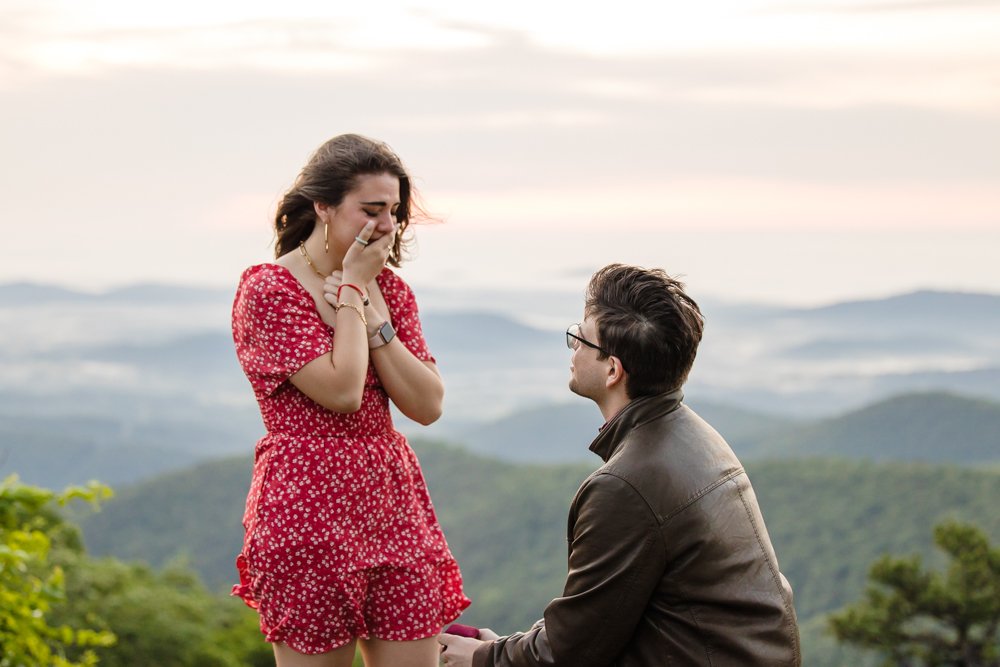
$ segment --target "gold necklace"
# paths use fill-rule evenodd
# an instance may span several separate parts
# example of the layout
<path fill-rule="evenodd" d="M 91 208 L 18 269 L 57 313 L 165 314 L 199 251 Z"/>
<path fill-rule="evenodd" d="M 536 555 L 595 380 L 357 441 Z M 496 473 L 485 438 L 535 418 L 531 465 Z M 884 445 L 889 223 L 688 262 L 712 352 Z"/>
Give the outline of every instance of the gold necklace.
<path fill-rule="evenodd" d="M 326 276 L 317 269 L 310 257 L 305 247 L 304 242 L 300 242 L 299 248 L 300 252 L 310 267 L 320 278 L 325 280 Z"/>

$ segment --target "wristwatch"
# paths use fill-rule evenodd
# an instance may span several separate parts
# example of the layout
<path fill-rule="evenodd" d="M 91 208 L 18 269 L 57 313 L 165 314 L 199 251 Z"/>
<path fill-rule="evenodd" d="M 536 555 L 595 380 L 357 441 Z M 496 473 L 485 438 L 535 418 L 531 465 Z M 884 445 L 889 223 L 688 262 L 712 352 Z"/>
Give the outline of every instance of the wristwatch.
<path fill-rule="evenodd" d="M 390 342 L 396 336 L 396 332 L 391 322 L 387 320 L 380 324 L 374 335 L 369 338 L 368 343 L 369 349 L 374 349 L 382 346 Z"/>

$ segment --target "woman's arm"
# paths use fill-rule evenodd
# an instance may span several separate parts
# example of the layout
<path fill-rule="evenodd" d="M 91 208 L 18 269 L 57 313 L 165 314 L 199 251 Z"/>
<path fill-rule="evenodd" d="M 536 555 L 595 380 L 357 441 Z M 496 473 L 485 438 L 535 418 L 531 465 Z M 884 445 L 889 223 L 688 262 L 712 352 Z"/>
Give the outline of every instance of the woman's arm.
<path fill-rule="evenodd" d="M 307 363 L 289 378 L 290 382 L 305 395 L 328 410 L 340 413 L 351 413 L 360 410 L 368 361 L 367 328 L 360 314 L 364 312 L 360 296 L 347 294 L 345 289 L 336 316 L 336 342 L 331 352 Z"/>
<path fill-rule="evenodd" d="M 405 416 L 423 425 L 428 425 L 434 422 L 441 416 L 444 392 L 444 386 L 435 362 L 418 360 L 397 337 L 388 343 L 370 351 L 371 357 L 383 386 L 392 401 Z"/>
<path fill-rule="evenodd" d="M 336 308 L 336 340 L 331 352 L 307 363 L 289 378 L 294 386 L 315 402 L 334 412 L 349 413 L 360 410 L 369 360 L 367 319 L 361 295 L 353 289 L 344 289 L 339 296 L 329 300 Z M 365 284 L 381 271 L 387 257 L 392 237 L 387 234 L 366 245 L 352 244 L 343 261 L 345 282 Z M 365 239 L 369 239 L 375 226 L 369 222 L 358 235 Z"/>
<path fill-rule="evenodd" d="M 406 417 L 424 425 L 429 425 L 441 417 L 444 391 L 444 385 L 435 363 L 419 359 L 395 336 L 389 343 L 370 349 L 369 353 L 383 387 L 391 400 Z M 375 335 L 382 322 L 391 322 L 390 311 L 377 282 L 373 279 L 366 286 L 370 304 L 365 308 L 369 340 Z M 341 284 L 350 284 L 351 280 L 345 280 L 339 271 L 327 279 L 324 289 L 326 299 L 332 302 Z M 340 293 L 356 292 L 352 289 L 342 289 Z"/>

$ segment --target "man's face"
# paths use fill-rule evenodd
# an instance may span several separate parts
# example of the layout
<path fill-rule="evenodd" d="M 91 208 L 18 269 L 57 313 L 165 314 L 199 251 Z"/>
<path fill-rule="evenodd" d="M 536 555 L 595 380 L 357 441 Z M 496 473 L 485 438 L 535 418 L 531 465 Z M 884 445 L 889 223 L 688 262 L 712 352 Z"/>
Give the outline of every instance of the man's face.
<path fill-rule="evenodd" d="M 576 346 L 572 353 L 570 370 L 569 389 L 579 395 L 597 401 L 603 396 L 606 389 L 607 369 L 610 359 L 599 360 L 600 351 L 580 341 L 576 341 Z M 586 316 L 580 324 L 580 336 L 594 345 L 600 345 L 597 334 L 596 321 Z"/>

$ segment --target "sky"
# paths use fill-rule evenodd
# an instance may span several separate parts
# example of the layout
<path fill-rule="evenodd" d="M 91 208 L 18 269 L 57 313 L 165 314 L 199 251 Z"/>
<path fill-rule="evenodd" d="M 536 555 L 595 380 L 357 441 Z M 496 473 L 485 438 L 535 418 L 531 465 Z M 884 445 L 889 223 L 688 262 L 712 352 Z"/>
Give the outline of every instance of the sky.
<path fill-rule="evenodd" d="M 402 272 L 414 285 L 464 289 L 492 286 L 582 288 L 591 271 L 613 260 L 660 267 L 685 277 L 692 293 L 737 301 L 814 304 L 928 288 L 1000 292 L 1000 2 L 968 0 L 728 0 L 594 3 L 506 2 L 206 2 L 141 3 L 113 1 L 0 0 L 0 282 L 43 282 L 93 291 L 144 281 L 233 288 L 243 267 L 272 259 L 270 219 L 276 203 L 314 149 L 334 134 L 354 131 L 387 141 L 402 156 L 437 223 L 416 226 L 418 255 Z"/>

